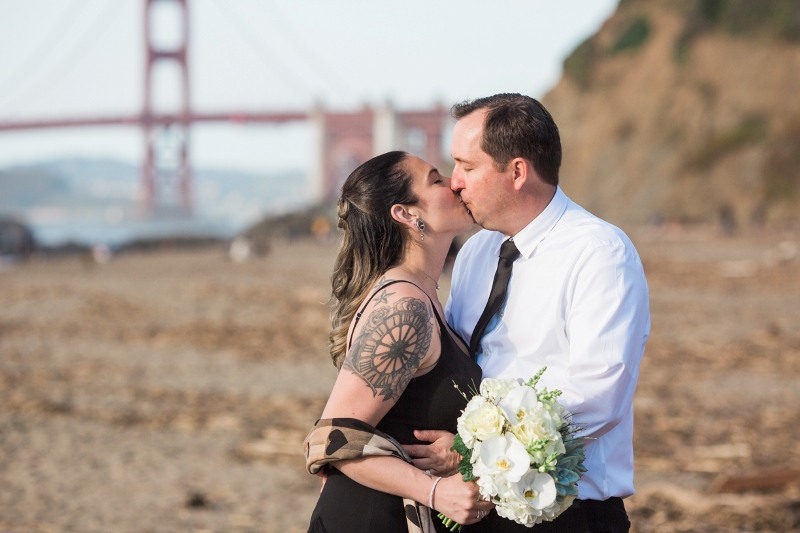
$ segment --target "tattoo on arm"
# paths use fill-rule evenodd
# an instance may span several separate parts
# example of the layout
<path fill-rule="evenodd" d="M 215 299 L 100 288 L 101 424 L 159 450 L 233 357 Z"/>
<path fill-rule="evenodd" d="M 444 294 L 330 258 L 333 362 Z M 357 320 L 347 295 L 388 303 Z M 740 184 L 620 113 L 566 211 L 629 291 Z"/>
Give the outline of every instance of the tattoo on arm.
<path fill-rule="evenodd" d="M 375 297 L 375 303 L 378 304 L 382 303 L 387 304 L 388 304 L 388 297 L 393 295 L 396 293 L 392 292 L 388 292 L 385 288 L 380 294 Z"/>
<path fill-rule="evenodd" d="M 375 296 L 375 303 L 388 303 L 388 296 L 392 296 L 395 292 L 388 292 L 385 288 L 379 295 Z M 374 287 L 380 287 L 395 280 L 384 275 L 375 283 Z"/>
<path fill-rule="evenodd" d="M 343 366 L 364 380 L 373 392 L 373 396 L 382 396 L 384 400 L 396 400 L 409 383 L 429 348 L 433 334 L 430 311 L 425 303 L 417 298 L 408 297 L 398 300 L 391 309 L 388 305 L 376 308 L 369 316 L 360 335 L 354 342 L 344 361 Z"/>

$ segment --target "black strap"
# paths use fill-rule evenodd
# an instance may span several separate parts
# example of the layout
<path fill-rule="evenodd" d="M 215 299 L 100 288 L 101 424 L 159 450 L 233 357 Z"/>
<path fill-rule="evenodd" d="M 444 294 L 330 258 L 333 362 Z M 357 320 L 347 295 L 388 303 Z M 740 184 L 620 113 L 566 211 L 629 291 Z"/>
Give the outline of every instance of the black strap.
<path fill-rule="evenodd" d="M 413 285 L 421 290 L 428 298 L 431 303 L 432 308 L 439 324 L 441 328 L 445 323 L 439 314 L 432 300 L 420 286 L 413 282 L 401 279 L 391 280 L 378 287 L 365 301 L 363 305 L 356 314 L 354 318 L 354 323 L 351 332 L 354 331 L 365 309 L 371 301 L 380 291 L 393 284 L 403 282 Z M 352 339 L 352 334 L 347 346 L 347 351 L 351 347 Z"/>

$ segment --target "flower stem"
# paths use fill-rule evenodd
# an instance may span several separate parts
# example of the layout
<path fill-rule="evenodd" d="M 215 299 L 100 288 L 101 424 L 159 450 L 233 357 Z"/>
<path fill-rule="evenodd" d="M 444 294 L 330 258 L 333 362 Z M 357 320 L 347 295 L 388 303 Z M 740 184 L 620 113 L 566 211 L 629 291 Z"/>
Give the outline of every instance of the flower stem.
<path fill-rule="evenodd" d="M 448 517 L 442 513 L 439 513 L 437 516 L 442 522 L 451 532 L 460 531 L 463 526 L 457 522 L 456 522 Z"/>

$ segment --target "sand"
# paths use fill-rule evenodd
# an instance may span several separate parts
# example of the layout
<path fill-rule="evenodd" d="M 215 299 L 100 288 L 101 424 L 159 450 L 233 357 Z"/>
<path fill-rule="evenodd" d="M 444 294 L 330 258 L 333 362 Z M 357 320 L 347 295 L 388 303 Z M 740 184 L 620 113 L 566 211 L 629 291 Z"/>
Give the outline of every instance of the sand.
<path fill-rule="evenodd" d="M 38 259 L 0 269 L 0 532 L 304 532 L 320 484 L 304 470 L 300 443 L 321 410 L 336 373 L 326 351 L 328 281 L 336 244 L 307 241 L 275 245 L 270 255 L 239 264 L 230 261 L 223 248 L 169 249 L 118 255 L 104 265 L 78 258 Z M 712 231 L 671 230 L 632 233 L 644 261 L 651 290 L 653 324 L 636 399 L 637 494 L 627 501 L 635 532 L 772 532 L 800 530 L 800 485 L 791 471 L 800 467 L 800 238 L 791 234 L 721 237 Z M 725 479 L 742 480 L 745 488 L 719 491 Z"/>

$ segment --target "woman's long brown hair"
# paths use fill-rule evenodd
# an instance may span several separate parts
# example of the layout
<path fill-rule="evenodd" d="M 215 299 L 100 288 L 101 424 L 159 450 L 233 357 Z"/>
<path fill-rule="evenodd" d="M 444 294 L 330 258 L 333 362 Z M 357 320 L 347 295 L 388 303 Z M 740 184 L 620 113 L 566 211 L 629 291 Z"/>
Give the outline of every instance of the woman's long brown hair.
<path fill-rule="evenodd" d="M 354 170 L 344 183 L 338 206 L 339 227 L 343 229 L 343 239 L 335 263 L 331 279 L 332 291 L 332 311 L 331 316 L 332 330 L 329 337 L 331 357 L 336 367 L 340 368 L 347 349 L 347 336 L 350 324 L 354 317 L 360 304 L 383 274 L 401 261 L 409 233 L 391 217 L 390 210 L 393 204 L 415 204 L 417 200 L 412 191 L 412 178 L 404 164 L 407 154 L 400 151 L 393 151 L 374 157 Z"/>

